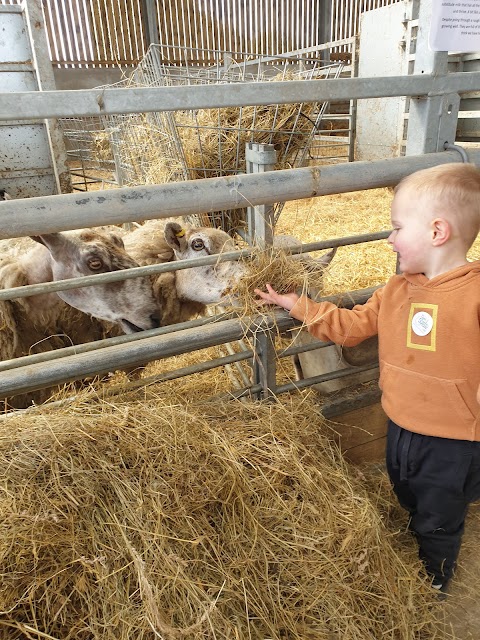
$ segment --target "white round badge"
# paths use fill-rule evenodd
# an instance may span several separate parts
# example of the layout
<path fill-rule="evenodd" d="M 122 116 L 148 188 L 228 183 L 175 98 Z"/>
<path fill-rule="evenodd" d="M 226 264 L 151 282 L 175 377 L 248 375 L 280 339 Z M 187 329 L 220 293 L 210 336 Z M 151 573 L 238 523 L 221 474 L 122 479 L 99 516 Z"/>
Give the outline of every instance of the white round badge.
<path fill-rule="evenodd" d="M 426 312 L 422 311 L 415 314 L 412 319 L 412 329 L 416 335 L 420 336 L 424 336 L 428 335 L 431 331 L 433 327 L 433 318 Z"/>

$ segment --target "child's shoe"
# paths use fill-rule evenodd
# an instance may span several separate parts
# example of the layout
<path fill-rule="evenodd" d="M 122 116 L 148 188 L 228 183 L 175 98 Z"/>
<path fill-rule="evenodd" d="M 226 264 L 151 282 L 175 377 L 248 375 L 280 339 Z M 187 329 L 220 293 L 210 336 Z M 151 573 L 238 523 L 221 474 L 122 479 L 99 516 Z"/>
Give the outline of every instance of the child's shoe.
<path fill-rule="evenodd" d="M 434 579 L 431 586 L 434 589 L 438 592 L 438 596 L 437 596 L 439 600 L 445 600 L 447 597 L 447 589 L 448 581 L 442 582 L 441 583 L 438 579 Z"/>

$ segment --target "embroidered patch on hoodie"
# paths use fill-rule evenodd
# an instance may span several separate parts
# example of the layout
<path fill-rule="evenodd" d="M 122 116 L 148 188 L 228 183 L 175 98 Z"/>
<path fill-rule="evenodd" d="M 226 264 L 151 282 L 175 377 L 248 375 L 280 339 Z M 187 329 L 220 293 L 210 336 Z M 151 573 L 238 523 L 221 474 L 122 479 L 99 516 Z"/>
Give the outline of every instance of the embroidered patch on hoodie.
<path fill-rule="evenodd" d="M 438 305 L 416 303 L 412 303 L 410 309 L 407 331 L 407 347 L 415 349 L 434 351 L 436 350 L 436 331 L 437 323 Z"/>

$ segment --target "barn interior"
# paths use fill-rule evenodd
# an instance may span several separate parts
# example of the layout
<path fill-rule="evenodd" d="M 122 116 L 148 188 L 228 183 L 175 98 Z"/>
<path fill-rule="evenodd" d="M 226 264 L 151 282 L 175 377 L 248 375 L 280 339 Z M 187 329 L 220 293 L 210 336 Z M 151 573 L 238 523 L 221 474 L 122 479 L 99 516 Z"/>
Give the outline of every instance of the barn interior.
<path fill-rule="evenodd" d="M 480 515 L 477 503 L 470 506 L 457 573 L 446 600 L 438 599 L 419 560 L 406 516 L 391 491 L 384 463 L 387 419 L 380 401 L 377 341 L 369 340 L 358 350 L 316 341 L 284 311 L 257 309 L 253 288 L 291 275 L 294 288 L 349 308 L 364 302 L 397 271 L 396 257 L 387 243 L 393 187 L 410 172 L 448 162 L 480 163 L 480 52 L 433 51 L 429 43 L 434 0 L 294 0 L 247 2 L 208 0 L 72 0 L 0 0 L 0 192 L 9 196 L 0 201 L 0 352 L 0 458 L 3 465 L 0 622 L 2 639 L 286 639 L 478 639 L 480 566 L 475 547 Z M 149 220 L 176 221 L 182 229 L 161 260 L 157 244 L 138 263 L 41 278 L 37 254 L 49 242 L 81 229 L 108 229 L 108 244 L 124 243 Z M 200 285 L 189 285 L 185 273 L 215 272 L 217 278 L 226 264 L 243 264 L 252 278 L 233 305 L 225 299 L 199 302 Z M 133 286 L 140 278 L 178 289 L 162 302 L 172 305 L 174 321 L 140 326 Z M 124 308 L 108 318 L 93 315 L 95 292 L 125 286 Z M 61 313 L 48 325 L 46 317 L 70 299 L 68 292 L 83 292 L 87 302 L 67 323 Z M 198 228 L 199 257 L 180 253 L 183 236 Z M 230 238 L 221 250 L 203 252 L 215 229 Z M 480 260 L 479 238 L 467 257 Z M 320 260 L 332 249 L 335 255 L 325 268 Z"/>

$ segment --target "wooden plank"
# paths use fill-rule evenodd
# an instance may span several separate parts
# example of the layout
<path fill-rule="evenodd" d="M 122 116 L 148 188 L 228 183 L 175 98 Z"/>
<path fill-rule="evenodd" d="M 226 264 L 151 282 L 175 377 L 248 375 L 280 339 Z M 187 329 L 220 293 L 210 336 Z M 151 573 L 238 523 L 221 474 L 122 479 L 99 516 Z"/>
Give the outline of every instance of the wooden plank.
<path fill-rule="evenodd" d="M 387 417 L 379 402 L 335 417 L 333 422 L 329 422 L 329 428 L 335 440 L 339 445 L 346 458 L 354 464 L 359 464 L 383 461 L 385 454 L 387 423 Z"/>

